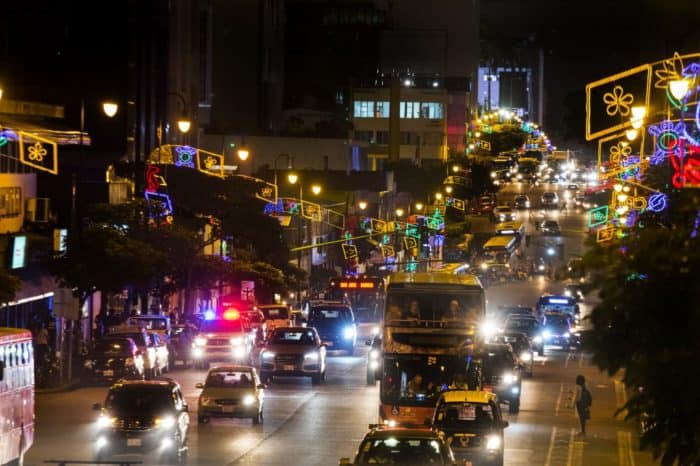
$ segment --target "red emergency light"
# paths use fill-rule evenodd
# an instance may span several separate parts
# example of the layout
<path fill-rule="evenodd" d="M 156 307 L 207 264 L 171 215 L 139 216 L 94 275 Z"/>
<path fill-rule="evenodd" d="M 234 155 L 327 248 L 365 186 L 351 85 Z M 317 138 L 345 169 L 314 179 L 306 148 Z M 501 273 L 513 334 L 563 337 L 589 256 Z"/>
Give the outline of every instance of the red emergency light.
<path fill-rule="evenodd" d="M 226 309 L 223 313 L 222 316 L 224 320 L 236 320 L 240 319 L 240 312 L 236 309 L 232 308 L 228 308 L 230 309 Z"/>

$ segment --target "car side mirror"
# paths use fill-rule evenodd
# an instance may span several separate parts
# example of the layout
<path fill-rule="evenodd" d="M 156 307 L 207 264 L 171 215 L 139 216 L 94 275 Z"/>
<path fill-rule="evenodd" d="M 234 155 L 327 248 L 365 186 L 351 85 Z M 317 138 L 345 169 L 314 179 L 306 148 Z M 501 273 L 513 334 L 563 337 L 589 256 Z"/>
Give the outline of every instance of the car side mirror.
<path fill-rule="evenodd" d="M 509 422 L 507 421 L 502 421 L 501 426 L 501 427 L 505 429 L 505 428 L 509 427 Z"/>
<path fill-rule="evenodd" d="M 339 462 L 339 466 L 350 465 L 352 465 L 350 458 L 340 458 Z"/>
<path fill-rule="evenodd" d="M 204 384 L 200 382 L 198 383 L 196 383 L 195 388 L 199 389 L 203 389 L 204 388 Z"/>
<path fill-rule="evenodd" d="M 97 411 L 101 411 L 102 409 L 102 407 L 100 403 L 94 403 L 92 406 L 92 410 Z"/>

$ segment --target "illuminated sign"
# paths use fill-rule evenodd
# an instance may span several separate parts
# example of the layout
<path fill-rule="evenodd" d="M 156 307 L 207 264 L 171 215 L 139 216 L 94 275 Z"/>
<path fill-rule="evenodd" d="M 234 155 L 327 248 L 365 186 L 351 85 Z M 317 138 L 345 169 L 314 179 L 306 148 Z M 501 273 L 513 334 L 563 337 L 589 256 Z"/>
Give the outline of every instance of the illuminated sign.
<path fill-rule="evenodd" d="M 550 298 L 548 301 L 553 304 L 568 304 L 569 302 L 569 300 L 567 299 L 555 298 Z"/>
<path fill-rule="evenodd" d="M 14 236 L 13 239 L 12 250 L 11 265 L 11 269 L 17 269 L 22 268 L 26 266 L 26 236 Z"/>
<path fill-rule="evenodd" d="M 59 228 L 53 230 L 53 252 L 65 252 L 67 249 L 67 243 L 68 229 L 57 229 Z"/>
<path fill-rule="evenodd" d="M 605 205 L 593 209 L 588 212 L 588 226 L 592 228 L 593 227 L 607 223 L 609 216 L 609 205 Z"/>
<path fill-rule="evenodd" d="M 338 282 L 338 287 L 342 289 L 374 289 L 377 285 L 372 281 L 360 281 L 344 280 Z"/>

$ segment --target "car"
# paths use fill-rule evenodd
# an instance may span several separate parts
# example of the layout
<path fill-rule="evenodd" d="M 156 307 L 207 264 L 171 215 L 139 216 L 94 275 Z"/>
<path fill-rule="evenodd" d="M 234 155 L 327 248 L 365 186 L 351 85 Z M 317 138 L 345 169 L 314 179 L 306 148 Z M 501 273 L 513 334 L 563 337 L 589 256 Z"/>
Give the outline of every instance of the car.
<path fill-rule="evenodd" d="M 197 327 L 194 325 L 189 323 L 172 325 L 169 349 L 171 357 L 172 366 L 174 367 L 176 361 L 182 361 L 187 368 L 188 362 L 192 360 L 192 343 L 198 331 Z"/>
<path fill-rule="evenodd" d="M 500 222 L 514 221 L 517 216 L 516 212 L 512 210 L 509 206 L 502 205 L 495 207 L 492 213 L 492 217 L 495 221 Z"/>
<path fill-rule="evenodd" d="M 164 373 L 170 371 L 170 360 L 171 362 L 168 346 L 159 333 L 153 332 L 147 332 L 151 340 L 152 347 L 155 349 L 156 360 L 156 364 L 158 368 L 159 373 Z"/>
<path fill-rule="evenodd" d="M 97 383 L 107 382 L 111 383 L 122 378 L 142 378 L 144 374 L 144 367 L 143 358 L 137 346 L 131 338 L 119 336 L 107 336 L 95 341 L 85 357 L 83 365 L 83 375 L 82 379 L 86 382 Z"/>
<path fill-rule="evenodd" d="M 443 433 L 429 428 L 409 428 L 390 426 L 370 425 L 370 431 L 363 437 L 353 461 L 349 458 L 342 458 L 338 461 L 340 466 L 349 465 L 361 466 L 379 464 L 408 465 L 454 466 L 454 457 Z"/>
<path fill-rule="evenodd" d="M 503 419 L 497 397 L 494 393 L 484 391 L 460 390 L 449 390 L 441 394 L 437 402 L 432 421 L 433 428 L 443 433 L 457 461 L 465 461 L 469 464 L 475 464 L 493 466 L 503 466 L 504 456 L 504 429 L 508 426 L 508 422 Z"/>
<path fill-rule="evenodd" d="M 339 302 L 325 302 L 310 306 L 307 324 L 310 327 L 314 327 L 318 332 L 322 341 L 329 349 L 334 351 L 339 350 L 344 351 L 350 356 L 354 354 L 357 334 L 357 328 L 353 311 L 350 305 Z"/>
<path fill-rule="evenodd" d="M 293 325 L 288 306 L 283 304 L 272 304 L 268 305 L 261 305 L 257 307 L 263 314 L 265 326 L 268 333 L 277 327 L 284 327 Z"/>
<path fill-rule="evenodd" d="M 529 377 L 533 376 L 534 358 L 536 349 L 527 334 L 509 329 L 508 331 L 505 330 L 493 338 L 492 342 L 497 343 L 502 343 L 510 345 L 514 354 L 517 358 L 522 372 Z"/>
<path fill-rule="evenodd" d="M 259 309 L 255 308 L 242 312 L 242 318 L 244 319 L 245 325 L 251 329 L 255 334 L 255 340 L 259 342 L 263 341 L 266 337 L 267 328 L 265 320 L 264 315 Z"/>
<path fill-rule="evenodd" d="M 198 399 L 198 410 L 197 419 L 200 424 L 208 422 L 210 418 L 251 418 L 253 426 L 260 424 L 263 420 L 264 391 L 265 387 L 261 382 L 255 368 L 248 366 L 223 365 L 209 369 L 204 383 L 197 383 L 195 387 L 202 390 Z"/>
<path fill-rule="evenodd" d="M 381 345 L 382 339 L 381 334 L 377 334 L 370 339 L 366 340 L 367 346 L 370 346 L 370 350 L 368 351 L 367 360 L 366 381 L 367 385 L 376 385 L 376 381 L 381 377 L 381 362 L 382 364 Z"/>
<path fill-rule="evenodd" d="M 567 284 L 565 287 L 563 292 L 564 296 L 570 297 L 577 301 L 582 301 L 584 298 L 584 287 L 579 284 Z"/>
<path fill-rule="evenodd" d="M 307 327 L 278 327 L 271 334 L 260 351 L 260 374 L 263 382 L 271 381 L 273 377 L 280 376 L 311 377 L 313 384 L 319 384 L 325 379 L 326 369 L 326 347 L 315 328 Z"/>
<path fill-rule="evenodd" d="M 574 193 L 578 191 L 579 190 L 579 186 L 576 184 L 569 184 L 566 189 L 568 191 L 570 191 Z"/>
<path fill-rule="evenodd" d="M 499 400 L 508 404 L 509 408 L 509 413 L 514 414 L 519 413 L 521 392 L 521 371 L 517 359 L 514 354 L 510 345 L 504 344 L 488 343 L 483 345 L 475 357 L 481 367 L 482 383 L 482 388 L 487 391 L 491 391 L 497 395 Z"/>
<path fill-rule="evenodd" d="M 519 210 L 523 210 L 528 209 L 531 207 L 531 203 L 529 197 L 526 195 L 519 195 L 514 198 L 514 208 Z"/>
<path fill-rule="evenodd" d="M 558 222 L 554 220 L 545 220 L 542 224 L 541 229 L 542 233 L 547 236 L 561 236 L 561 231 Z"/>
<path fill-rule="evenodd" d="M 547 265 L 545 261 L 542 257 L 538 257 L 534 262 L 532 270 L 532 274 L 535 275 L 544 275 L 546 274 L 548 269 Z"/>
<path fill-rule="evenodd" d="M 528 307 L 519 305 L 499 305 L 497 313 L 498 319 L 502 321 L 506 321 L 510 316 L 534 316 L 534 310 L 532 307 Z"/>
<path fill-rule="evenodd" d="M 572 341 L 573 325 L 569 314 L 561 312 L 545 312 L 546 322 L 541 333 L 544 345 L 560 346 L 567 350 L 570 346 Z"/>
<path fill-rule="evenodd" d="M 167 342 L 171 333 L 171 324 L 170 319 L 168 316 L 157 314 L 142 314 L 128 317 L 126 323 L 127 325 L 140 326 L 151 332 L 157 333 Z"/>
<path fill-rule="evenodd" d="M 188 406 L 178 383 L 171 379 L 157 379 L 155 380 L 120 380 L 110 387 L 103 404 L 95 403 L 92 408 L 100 413 L 95 423 L 94 449 L 96 462 L 103 461 L 116 454 L 153 451 L 163 457 L 168 464 L 181 464 L 186 462 L 189 421 Z"/>
<path fill-rule="evenodd" d="M 158 376 L 161 374 L 163 367 L 160 363 L 162 360 L 158 356 L 156 347 L 151 337 L 145 328 L 138 326 L 121 325 L 110 328 L 109 336 L 118 336 L 131 338 L 138 347 L 138 354 L 143 357 L 144 373 L 145 377 L 150 378 Z"/>
<path fill-rule="evenodd" d="M 495 195 L 491 194 L 487 194 L 479 197 L 474 210 L 476 214 L 490 214 L 495 206 L 496 204 L 496 199 Z"/>
<path fill-rule="evenodd" d="M 557 208 L 559 203 L 559 199 L 557 194 L 552 191 L 545 191 L 541 198 L 541 204 L 543 208 L 548 209 Z"/>
<path fill-rule="evenodd" d="M 198 332 L 193 341 L 192 355 L 195 362 L 195 366 L 201 369 L 208 369 L 210 362 L 239 363 L 252 363 L 256 334 L 247 324 L 239 311 L 234 309 L 229 309 L 220 316 L 202 322 Z"/>

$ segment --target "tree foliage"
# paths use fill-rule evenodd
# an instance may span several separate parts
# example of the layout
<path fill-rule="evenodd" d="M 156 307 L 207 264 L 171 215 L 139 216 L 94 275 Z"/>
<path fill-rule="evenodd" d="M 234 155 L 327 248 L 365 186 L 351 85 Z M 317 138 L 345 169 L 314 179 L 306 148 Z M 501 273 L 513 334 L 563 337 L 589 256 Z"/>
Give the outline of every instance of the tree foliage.
<path fill-rule="evenodd" d="M 17 277 L 11 274 L 5 269 L 0 269 L 0 303 L 5 303 L 10 302 L 14 300 L 17 293 L 21 287 L 21 280 Z"/>
<path fill-rule="evenodd" d="M 598 290 L 600 301 L 590 316 L 593 328 L 590 344 L 595 363 L 610 374 L 624 373 L 624 383 L 634 392 L 625 407 L 628 419 L 645 421 L 641 446 L 651 449 L 664 465 L 695 465 L 700 463 L 700 399 L 697 388 L 700 384 L 700 367 L 697 363 L 700 345 L 700 236 L 696 236 L 700 201 L 694 194 L 682 192 L 672 195 L 673 210 L 663 216 L 647 217 L 639 228 L 610 245 L 593 245 L 584 259 L 586 270 L 591 271 L 591 287 Z"/>

